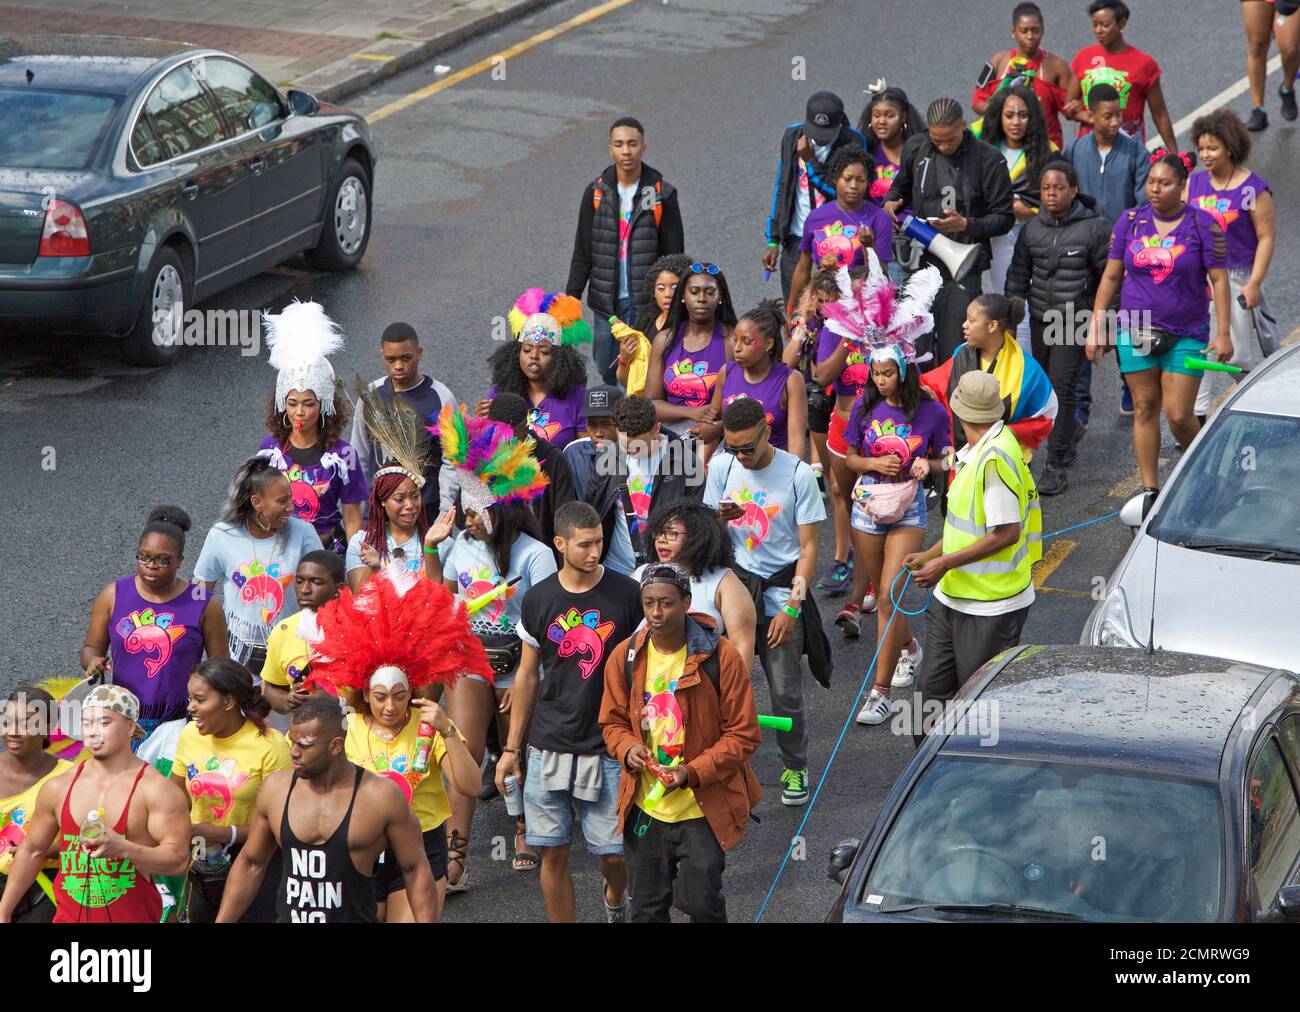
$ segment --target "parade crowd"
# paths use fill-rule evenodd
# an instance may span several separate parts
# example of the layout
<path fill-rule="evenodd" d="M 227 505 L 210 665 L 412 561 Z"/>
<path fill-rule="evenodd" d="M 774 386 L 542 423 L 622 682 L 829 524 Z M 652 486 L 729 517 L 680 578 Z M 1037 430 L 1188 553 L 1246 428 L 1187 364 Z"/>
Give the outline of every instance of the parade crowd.
<path fill-rule="evenodd" d="M 339 377 L 330 363 L 345 337 L 318 303 L 293 303 L 264 321 L 275 379 L 262 440 L 234 475 L 227 501 L 189 564 L 187 509 L 161 504 L 145 516 L 131 573 L 106 583 L 91 607 L 78 680 L 20 686 L 7 699 L 0 756 L 0 922 L 434 921 L 452 894 L 473 888 L 475 806 L 499 795 L 516 823 L 512 869 L 536 873 L 551 921 L 575 919 L 570 859 L 576 825 L 602 872 L 607 921 L 726 921 L 723 868 L 764 794 L 748 762 L 766 734 L 780 748 L 782 805 L 806 806 L 811 792 L 805 677 L 830 685 L 833 636 L 856 639 L 873 613 L 879 650 L 857 724 L 884 725 L 898 706 L 951 698 L 983 662 L 1018 642 L 1035 595 L 1030 567 L 1041 557 L 1040 497 L 1063 494 L 1092 419 L 1092 367 L 1116 351 L 1147 508 L 1158 494 L 1161 415 L 1186 449 L 1222 388 L 1187 360 L 1208 355 L 1250 371 L 1277 348 L 1278 331 L 1263 293 L 1276 236 L 1269 184 L 1250 169 L 1249 126 L 1224 108 L 1197 119 L 1179 152 L 1155 58 L 1124 41 L 1131 11 L 1119 0 L 1087 4 L 1096 43 L 1067 60 L 1043 49 L 1044 17 L 1032 2 L 1011 11 L 1012 46 L 985 63 L 968 103 L 942 96 L 920 106 L 894 83 L 876 82 L 855 125 L 838 95 L 818 91 L 781 135 L 761 261 L 784 295 L 738 312 L 723 269 L 686 225 L 677 188 L 644 161 L 646 127 L 626 116 L 609 129 L 610 164 L 582 193 L 567 283 L 525 291 L 508 312 L 512 337 L 490 352 L 491 389 L 471 404 L 427 371 L 443 344 L 397 321 L 375 341 L 385 375 L 371 383 Z M 932 592 L 922 638 L 894 608 L 904 582 Z M 759 715 L 751 678 L 758 661 L 772 713 Z M 822 523 L 834 525 L 833 557 L 817 558 Z M 942 537 L 925 546 L 931 512 L 942 516 Z M 1164 147 L 1147 152 L 1148 111 Z M 1283 85 L 1283 116 L 1295 118 L 1295 93 Z M 57 720 L 76 701 L 80 732 Z"/>

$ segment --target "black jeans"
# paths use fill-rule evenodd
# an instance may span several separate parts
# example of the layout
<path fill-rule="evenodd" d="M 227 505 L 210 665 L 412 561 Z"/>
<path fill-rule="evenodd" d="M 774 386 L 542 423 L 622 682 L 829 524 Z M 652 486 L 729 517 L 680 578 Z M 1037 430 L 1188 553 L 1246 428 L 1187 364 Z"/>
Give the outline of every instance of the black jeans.
<path fill-rule="evenodd" d="M 662 822 L 633 807 L 626 820 L 624 835 L 624 857 L 629 877 L 630 908 L 629 921 L 636 923 L 668 923 L 674 901 L 696 923 L 727 923 L 725 898 L 722 892 L 722 876 L 725 866 L 725 856 L 706 818 L 696 818 L 674 823 Z"/>
<path fill-rule="evenodd" d="M 972 270 L 959 282 L 953 281 L 945 267 L 927 255 L 922 258 L 921 267 L 935 265 L 943 277 L 943 283 L 931 307 L 934 323 L 934 330 L 917 341 L 917 354 L 924 355 L 928 350 L 934 353 L 934 360 L 925 366 L 932 369 L 948 360 L 959 345 L 964 342 L 963 326 L 970 303 L 982 293 L 982 271 Z"/>
<path fill-rule="evenodd" d="M 784 239 L 779 260 L 779 272 L 784 301 L 788 305 L 791 299 L 790 291 L 793 275 L 801 255 L 800 245 L 801 241 L 801 236 L 788 236 Z M 813 270 L 817 269 L 814 263 Z"/>
<path fill-rule="evenodd" d="M 949 608 L 936 599 L 932 600 L 926 614 L 926 638 L 920 671 L 916 680 L 912 704 L 918 714 L 923 714 L 925 700 L 947 701 L 953 699 L 964 684 L 989 660 L 1003 651 L 1019 644 L 1029 607 L 997 616 L 972 616 Z M 919 748 L 926 735 L 914 733 L 914 744 Z M 927 734 L 933 723 L 933 717 L 924 723 Z"/>
<path fill-rule="evenodd" d="M 1072 341 L 1072 333 L 1063 335 L 1062 341 L 1048 345 L 1044 339 L 1045 322 L 1031 317 L 1030 322 L 1032 352 L 1035 359 L 1047 374 L 1058 400 L 1058 410 L 1047 446 L 1048 465 L 1059 467 L 1072 443 L 1077 425 L 1075 413 L 1080 368 L 1085 359 L 1085 349 Z"/>

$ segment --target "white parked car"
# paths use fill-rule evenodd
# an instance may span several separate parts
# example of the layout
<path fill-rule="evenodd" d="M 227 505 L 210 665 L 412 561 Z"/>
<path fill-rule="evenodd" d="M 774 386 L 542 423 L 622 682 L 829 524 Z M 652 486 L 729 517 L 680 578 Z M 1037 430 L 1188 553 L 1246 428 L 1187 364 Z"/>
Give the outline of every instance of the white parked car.
<path fill-rule="evenodd" d="M 1285 348 L 1239 384 L 1185 453 L 1144 521 L 1141 517 L 1142 495 L 1132 498 L 1121 511 L 1122 521 L 1137 529 L 1134 542 L 1108 582 L 1105 595 L 1085 624 L 1081 644 L 1157 648 L 1215 656 L 1271 667 L 1300 671 L 1300 347 Z"/>

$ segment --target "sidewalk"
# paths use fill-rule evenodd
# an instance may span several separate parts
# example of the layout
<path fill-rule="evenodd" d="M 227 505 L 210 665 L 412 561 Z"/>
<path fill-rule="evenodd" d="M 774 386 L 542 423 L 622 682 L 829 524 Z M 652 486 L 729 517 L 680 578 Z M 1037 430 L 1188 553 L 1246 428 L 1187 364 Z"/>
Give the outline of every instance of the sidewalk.
<path fill-rule="evenodd" d="M 37 0 L 26 7 L 0 4 L 0 35 L 49 33 L 104 34 L 150 37 L 221 49 L 234 53 L 283 89 L 296 86 L 326 101 L 339 101 L 368 86 L 476 36 L 557 1 L 550 0 L 233 0 Z"/>

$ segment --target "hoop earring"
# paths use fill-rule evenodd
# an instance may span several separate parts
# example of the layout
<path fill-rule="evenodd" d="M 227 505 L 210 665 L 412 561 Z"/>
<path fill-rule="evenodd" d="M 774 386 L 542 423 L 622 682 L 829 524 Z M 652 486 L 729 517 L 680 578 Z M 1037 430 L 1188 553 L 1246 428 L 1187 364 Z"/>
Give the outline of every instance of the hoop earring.
<path fill-rule="evenodd" d="M 271 528 L 270 528 L 269 523 L 265 521 L 259 511 L 255 511 L 254 519 L 258 526 L 262 528 L 265 531 L 269 532 Z"/>
<path fill-rule="evenodd" d="M 291 429 L 292 427 L 289 417 L 286 410 L 283 414 L 282 420 L 283 422 L 283 427 L 286 429 Z"/>

